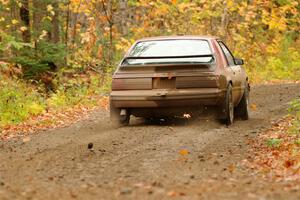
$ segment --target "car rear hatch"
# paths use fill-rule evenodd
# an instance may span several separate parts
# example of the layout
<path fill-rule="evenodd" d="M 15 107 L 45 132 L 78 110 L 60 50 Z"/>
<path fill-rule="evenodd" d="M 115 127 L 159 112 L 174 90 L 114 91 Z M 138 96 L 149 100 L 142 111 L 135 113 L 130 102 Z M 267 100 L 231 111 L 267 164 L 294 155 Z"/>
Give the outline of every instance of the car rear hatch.
<path fill-rule="evenodd" d="M 163 89 L 170 90 L 186 89 L 191 88 L 218 88 L 218 78 L 215 74 L 215 62 L 213 61 L 209 63 L 181 63 L 143 64 L 139 64 L 129 65 L 124 61 L 113 77 L 112 89 L 113 91 L 122 90 L 159 90 Z M 213 59 L 213 55 L 205 55 L 197 57 L 209 57 Z M 161 59 L 159 58 L 150 58 L 153 59 Z M 146 58 L 138 58 L 142 60 Z"/>

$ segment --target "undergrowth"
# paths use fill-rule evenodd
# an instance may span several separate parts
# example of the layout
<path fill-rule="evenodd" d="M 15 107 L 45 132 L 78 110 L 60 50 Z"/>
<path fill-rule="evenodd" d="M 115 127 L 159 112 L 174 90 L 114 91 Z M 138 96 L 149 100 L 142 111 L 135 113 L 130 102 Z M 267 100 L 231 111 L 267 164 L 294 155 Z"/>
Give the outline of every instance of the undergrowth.
<path fill-rule="evenodd" d="M 45 110 L 46 106 L 44 98 L 36 91 L 34 87 L 31 86 L 20 80 L 15 80 L 5 79 L 2 77 L 0 77 L 0 128 L 9 124 L 17 124 L 27 119 L 29 116 L 41 114 Z"/>
<path fill-rule="evenodd" d="M 290 115 L 294 118 L 291 125 L 289 129 L 289 133 L 299 135 L 300 133 L 300 100 L 298 99 L 294 100 L 290 103 L 289 111 Z"/>
<path fill-rule="evenodd" d="M 79 77 L 70 79 L 66 82 L 57 82 L 57 90 L 46 95 L 42 88 L 44 87 L 41 83 L 33 84 L 17 78 L 8 78 L 0 75 L 0 130 L 10 125 L 15 125 L 27 120 L 31 117 L 42 114 L 46 112 L 62 112 L 67 109 L 69 109 L 77 105 L 83 105 L 86 107 L 91 107 L 96 105 L 100 97 L 107 94 L 110 89 L 110 78 L 108 77 L 100 78 L 100 76 L 93 75 L 86 78 Z"/>
<path fill-rule="evenodd" d="M 300 41 L 295 41 L 290 37 L 285 37 L 278 45 L 278 50 L 272 53 L 266 57 L 262 55 L 253 55 L 253 57 L 247 61 L 245 66 L 248 72 L 251 81 L 257 83 L 282 80 L 295 81 L 300 81 L 300 51 L 298 47 L 300 43 Z"/>

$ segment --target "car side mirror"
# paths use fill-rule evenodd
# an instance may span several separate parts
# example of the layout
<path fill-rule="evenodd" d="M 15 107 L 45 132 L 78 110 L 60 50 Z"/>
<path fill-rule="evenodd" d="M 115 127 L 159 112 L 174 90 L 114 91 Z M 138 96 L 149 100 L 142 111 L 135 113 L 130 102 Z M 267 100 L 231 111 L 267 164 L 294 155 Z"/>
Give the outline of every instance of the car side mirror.
<path fill-rule="evenodd" d="M 244 63 L 243 59 L 235 58 L 234 61 L 235 65 L 244 65 Z"/>

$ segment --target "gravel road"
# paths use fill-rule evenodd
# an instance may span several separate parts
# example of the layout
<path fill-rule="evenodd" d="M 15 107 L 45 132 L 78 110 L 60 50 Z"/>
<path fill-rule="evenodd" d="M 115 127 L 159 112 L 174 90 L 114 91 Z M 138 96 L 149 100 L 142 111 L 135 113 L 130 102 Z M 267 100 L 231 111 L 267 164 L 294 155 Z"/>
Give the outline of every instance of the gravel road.
<path fill-rule="evenodd" d="M 269 127 L 272 120 L 276 120 L 285 115 L 289 100 L 300 97 L 300 85 L 292 84 L 282 84 L 280 85 L 263 85 L 252 87 L 251 96 L 252 111 L 250 121 L 236 121 L 233 126 L 227 127 L 212 119 L 205 119 L 175 120 L 171 122 L 160 122 L 146 123 L 140 119 L 133 119 L 130 126 L 116 129 L 110 128 L 109 123 L 108 112 L 101 110 L 91 114 L 90 118 L 66 128 L 58 129 L 30 135 L 30 141 L 23 142 L 22 138 L 8 141 L 0 142 L 0 200 L 13 199 L 158 199 L 300 199 L 300 192 L 296 189 L 290 189 L 290 183 L 278 183 L 264 178 L 243 166 L 243 161 L 249 157 L 247 142 L 261 131 Z"/>

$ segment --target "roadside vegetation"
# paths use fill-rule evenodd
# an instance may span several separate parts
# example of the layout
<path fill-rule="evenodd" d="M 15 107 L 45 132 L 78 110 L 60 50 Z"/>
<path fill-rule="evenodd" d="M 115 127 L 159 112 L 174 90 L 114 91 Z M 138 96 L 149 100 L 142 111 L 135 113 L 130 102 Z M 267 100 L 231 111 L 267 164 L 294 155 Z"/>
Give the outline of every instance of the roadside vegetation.
<path fill-rule="evenodd" d="M 187 35 L 216 35 L 223 39 L 233 50 L 236 56 L 245 59 L 245 66 L 249 74 L 252 83 L 261 83 L 277 80 L 287 80 L 292 81 L 299 80 L 300 74 L 300 5 L 298 0 L 259 0 L 255 1 L 215 0 L 211 1 L 201 0 L 157 0 L 153 1 L 143 0 L 102 0 L 96 1 L 74 0 L 0 0 L 0 131 L 4 130 L 13 125 L 21 124 L 31 118 L 49 113 L 56 113 L 82 106 L 88 108 L 108 104 L 98 100 L 109 93 L 111 75 L 123 54 L 136 39 L 149 36 L 182 34 Z M 295 117 L 292 127 L 299 125 L 299 118 Z M 271 145 L 279 142 L 273 141 Z"/>
<path fill-rule="evenodd" d="M 266 177 L 280 181 L 295 180 L 299 180 L 300 164 L 300 100 L 295 100 L 291 102 L 289 110 L 289 115 L 277 121 L 273 122 L 271 127 L 259 134 L 259 136 L 252 141 L 250 141 L 252 148 L 250 151 L 250 159 L 248 159 L 248 166 L 259 171 Z"/>

